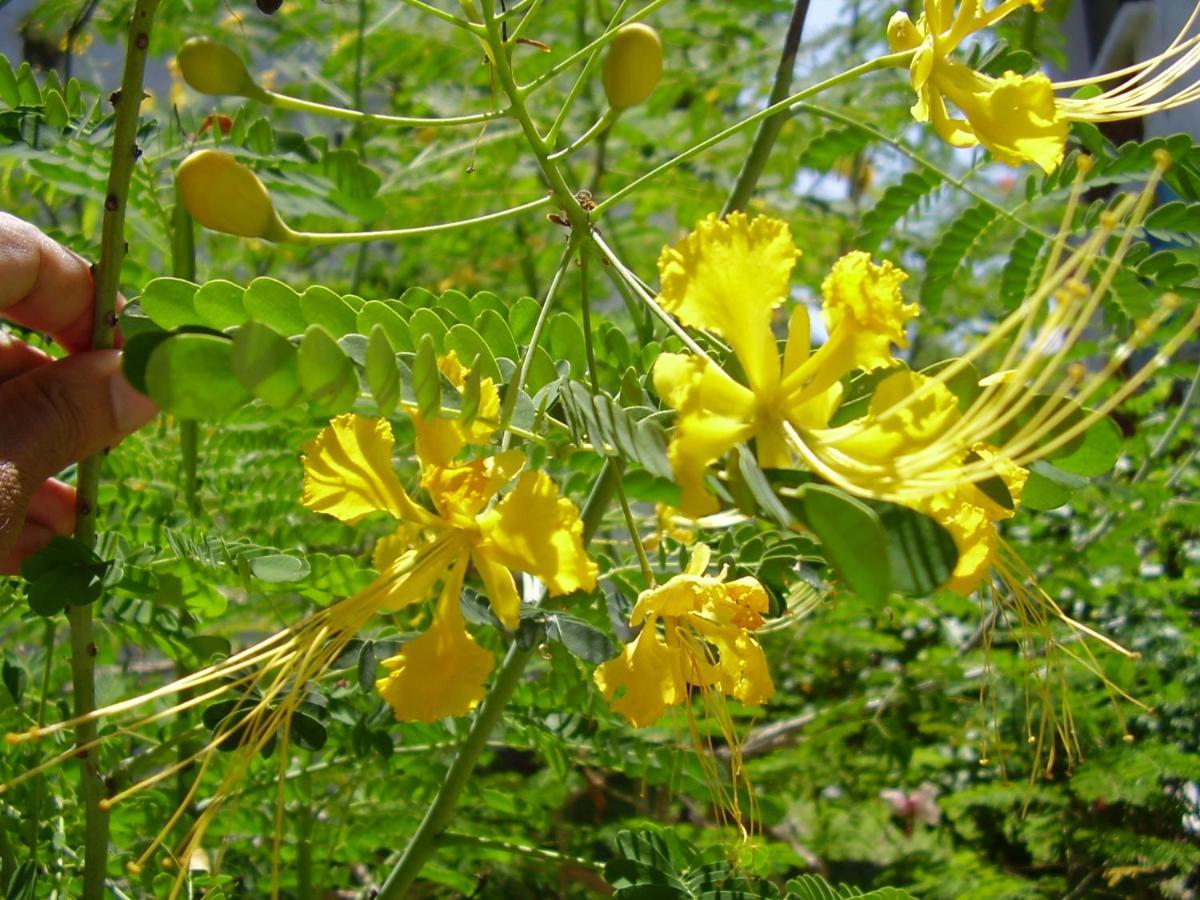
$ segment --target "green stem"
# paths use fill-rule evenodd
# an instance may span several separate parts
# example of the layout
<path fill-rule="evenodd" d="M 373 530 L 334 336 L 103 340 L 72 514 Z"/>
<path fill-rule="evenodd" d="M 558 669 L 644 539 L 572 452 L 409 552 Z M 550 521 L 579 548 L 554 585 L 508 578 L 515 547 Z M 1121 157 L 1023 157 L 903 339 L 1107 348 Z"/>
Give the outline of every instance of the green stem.
<path fill-rule="evenodd" d="M 474 25 L 465 19 L 446 12 L 422 0 L 401 0 L 406 4 L 436 17 L 444 21 L 457 27 L 472 31 L 476 30 Z"/>
<path fill-rule="evenodd" d="M 39 728 L 45 724 L 45 714 L 48 700 L 50 680 L 53 666 L 55 641 L 57 634 L 57 620 L 47 618 L 43 638 L 43 647 L 44 659 L 36 721 Z M 27 838 L 31 851 L 31 857 L 35 862 L 38 857 L 38 836 L 40 831 L 41 815 L 46 785 L 45 776 L 37 778 L 34 786 L 29 815 L 29 827 Z"/>
<path fill-rule="evenodd" d="M 499 428 L 503 431 L 502 449 L 507 449 L 513 435 L 509 429 L 518 397 L 526 382 L 552 305 L 563 276 L 578 248 L 578 242 L 572 241 L 568 246 L 549 285 L 519 370 L 506 389 L 500 414 Z"/>
<path fill-rule="evenodd" d="M 130 24 L 120 93 L 115 105 L 114 137 L 104 204 L 100 254 L 95 275 L 93 349 L 108 349 L 114 345 L 115 311 L 122 263 L 125 253 L 125 217 L 133 168 L 138 154 L 136 140 L 150 32 L 159 0 L 136 0 Z M 85 811 L 85 835 L 82 900 L 103 900 L 108 862 L 109 817 L 99 804 L 107 793 L 99 764 L 99 752 L 80 753 L 81 793 Z M 75 717 L 84 718 L 95 709 L 95 649 L 91 606 L 69 606 L 72 681 Z M 75 538 L 89 548 L 95 544 L 97 500 L 103 457 L 102 453 L 84 459 L 78 466 Z M 87 718 L 74 730 L 77 744 L 89 743 L 97 737 L 97 721 Z"/>
<path fill-rule="evenodd" d="M 588 269 L 589 255 L 586 249 L 580 254 L 580 297 L 585 350 L 592 394 L 594 395 L 601 389 L 598 364 L 595 355 L 590 306 L 590 287 L 588 279 Z"/>
<path fill-rule="evenodd" d="M 619 112 L 610 107 L 588 130 L 567 147 L 552 154 L 547 158 L 552 162 L 569 156 L 588 144 L 599 135 L 605 132 L 618 118 Z"/>
<path fill-rule="evenodd" d="M 299 814 L 299 840 L 297 848 L 297 894 L 300 900 L 310 900 L 314 895 L 313 870 L 312 834 L 314 818 L 312 807 L 312 791 L 311 776 L 306 766 L 300 780 L 300 784 L 303 797 Z"/>
<path fill-rule="evenodd" d="M 519 637 L 512 642 L 507 655 L 474 718 L 470 728 L 434 799 L 403 853 L 381 888 L 376 900 L 397 900 L 405 895 L 442 839 L 455 811 L 459 799 L 491 734 L 518 684 L 526 666 L 535 653 L 537 644 L 523 645 Z M 620 464 L 612 459 L 606 460 L 581 513 L 584 545 L 588 544 L 598 529 L 619 481 Z"/>
<path fill-rule="evenodd" d="M 576 866 L 596 871 L 604 869 L 602 864 L 589 860 L 538 847 L 533 847 L 493 838 L 456 832 L 447 832 L 444 836 L 445 843 L 464 844 L 486 849 L 493 849 L 550 862 Z"/>
<path fill-rule="evenodd" d="M 727 216 L 731 212 L 744 209 L 750 198 L 766 165 L 779 134 L 786 121 L 786 116 L 774 116 L 762 120 L 738 177 L 722 211 L 722 216 Z M 784 45 L 767 106 L 778 103 L 787 97 L 792 83 L 796 60 L 810 0 L 796 0 L 785 38 Z"/>
<path fill-rule="evenodd" d="M 551 204 L 549 197 L 541 197 L 536 200 L 510 208 L 468 219 L 409 228 L 361 232 L 323 233 L 287 231 L 280 239 L 289 243 L 306 246 L 331 246 L 381 240 L 394 240 L 448 231 L 505 219 Z"/>
<path fill-rule="evenodd" d="M 415 117 L 370 113 L 310 101 L 264 90 L 260 93 L 256 91 L 251 99 L 278 108 L 372 125 L 414 127 L 448 127 L 483 123 L 505 117 L 509 111 L 504 109 L 449 117 Z"/>
<path fill-rule="evenodd" d="M 172 218 L 171 242 L 172 270 L 174 277 L 194 282 L 196 278 L 194 223 L 176 189 Z M 181 420 L 179 424 L 183 480 L 183 490 L 186 507 L 194 519 L 199 513 L 197 472 L 199 439 L 197 422 L 193 420 Z"/>
<path fill-rule="evenodd" d="M 526 15 L 525 14 L 508 37 L 508 41 L 510 45 L 516 43 L 524 31 L 536 16 L 542 3 L 542 0 L 534 0 L 529 9 Z"/>
<path fill-rule="evenodd" d="M 806 98 L 879 70 L 906 65 L 913 55 L 913 50 L 879 57 L 802 90 L 753 114 L 700 142 L 631 182 L 607 198 L 592 211 L 593 219 L 597 218 L 619 201 L 648 182 L 670 171 L 704 151 L 728 139 L 752 125 L 785 112 Z"/>

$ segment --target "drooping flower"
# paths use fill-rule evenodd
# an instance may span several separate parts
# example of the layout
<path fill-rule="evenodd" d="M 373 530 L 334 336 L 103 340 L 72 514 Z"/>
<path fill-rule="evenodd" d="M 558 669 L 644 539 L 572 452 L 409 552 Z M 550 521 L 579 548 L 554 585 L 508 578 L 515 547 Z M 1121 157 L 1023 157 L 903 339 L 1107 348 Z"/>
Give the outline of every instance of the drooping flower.
<path fill-rule="evenodd" d="M 281 741 L 280 765 L 285 766 L 292 723 L 314 682 L 331 667 L 357 633 L 380 611 L 396 611 L 427 599 L 439 581 L 442 587 L 430 628 L 382 665 L 390 671 L 378 687 L 400 719 L 431 721 L 468 712 L 477 703 L 494 659 L 468 633 L 459 602 L 468 566 L 474 564 L 498 620 L 509 629 L 518 625 L 520 599 L 512 574 L 515 569 L 542 579 L 551 595 L 594 588 L 597 569 L 583 550 L 578 512 L 544 472 L 521 472 L 525 459 L 518 450 L 447 465 L 423 461 L 421 484 L 432 500 L 432 510 L 410 497 L 392 467 L 393 437 L 388 422 L 348 414 L 334 419 L 305 449 L 304 505 L 353 525 L 369 513 L 386 512 L 400 523 L 396 534 L 380 542 L 373 557 L 380 575 L 365 589 L 220 662 L 136 698 L 101 708 L 86 716 L 7 736 L 10 744 L 41 738 L 92 720 L 119 724 L 93 741 L 68 750 L 13 779 L 5 789 L 98 746 L 113 735 L 134 732 L 186 710 L 225 700 L 232 706 L 203 748 L 103 800 L 106 809 L 194 765 L 197 774 L 176 811 L 130 869 L 137 873 L 158 850 L 194 800 L 221 749 L 234 745 L 214 792 L 170 858 L 180 872 L 170 896 L 178 896 L 188 864 L 224 802 L 236 793 L 259 752 Z M 177 694 L 185 698 L 166 709 L 147 712 L 147 704 Z M 438 459 L 448 443 L 443 439 L 425 442 Z M 515 487 L 489 509 L 489 503 L 516 477 Z"/>
<path fill-rule="evenodd" d="M 346 414 L 334 420 L 306 450 L 306 503 L 340 519 L 356 521 L 367 504 L 400 519 L 403 528 L 399 538 L 382 545 L 387 556 L 414 552 L 404 542 L 416 539 L 418 548 L 432 542 L 445 545 L 445 555 L 456 562 L 444 573 L 442 592 L 430 631 L 406 645 L 398 656 L 383 662 L 389 673 L 377 686 L 389 702 L 398 720 L 432 721 L 470 711 L 482 698 L 491 658 L 470 636 L 458 605 L 468 561 L 475 567 L 498 620 L 509 630 L 518 627 L 520 599 L 511 571 L 525 572 L 541 579 L 553 596 L 594 588 L 597 569 L 582 547 L 582 527 L 575 504 L 560 497 L 552 480 L 543 472 L 524 471 L 509 494 L 489 508 L 499 491 L 519 475 L 526 459 L 519 450 L 445 465 L 423 459 L 421 483 L 433 502 L 433 513 L 422 509 L 420 517 L 397 515 L 396 491 L 403 491 L 391 465 L 392 438 L 388 424 Z M 323 498 L 330 480 L 326 472 L 337 466 L 339 501 L 332 505 Z M 425 599 L 408 593 L 391 597 L 386 607 L 394 610 Z M 446 442 L 441 439 L 424 444 L 437 460 L 444 458 Z M 342 465 L 348 459 L 359 461 L 353 468 Z"/>
<path fill-rule="evenodd" d="M 594 680 L 612 706 L 638 728 L 655 723 L 668 707 L 684 704 L 694 691 L 720 693 L 747 705 L 762 705 L 775 692 L 763 651 L 752 633 L 762 625 L 769 603 L 765 589 L 750 576 L 726 582 L 724 570 L 714 576 L 705 575 L 712 554 L 706 544 L 696 544 L 685 572 L 641 593 L 631 615 L 630 626 L 642 628 L 640 634 L 613 659 L 596 668 Z"/>
<path fill-rule="evenodd" d="M 865 253 L 853 252 L 839 260 L 823 285 L 823 310 L 830 338 L 816 353 L 811 352 L 808 313 L 802 304 L 791 312 L 786 346 L 781 360 L 772 329 L 773 312 L 788 297 L 791 272 L 798 254 L 786 223 L 763 215 L 751 220 L 739 211 L 723 220 L 710 215 L 677 245 L 665 248 L 660 257 L 661 305 L 686 325 L 711 332 L 727 340 L 744 375 L 744 384 L 703 356 L 662 353 L 652 372 L 657 392 L 679 414 L 668 454 L 682 490 L 681 510 L 696 517 L 717 508 L 703 483 L 708 465 L 739 443 L 755 439 L 760 465 L 779 468 L 791 464 L 784 425 L 808 428 L 824 425 L 841 398 L 840 377 L 856 369 L 867 371 L 892 364 L 890 344 L 905 345 L 904 322 L 918 311 L 904 302 L 899 288 L 906 275 L 888 262 L 876 266 Z"/>
<path fill-rule="evenodd" d="M 1115 73 L 1073 82 L 1054 83 L 1044 74 L 1020 75 L 1010 71 L 997 78 L 974 70 L 951 57 L 966 37 L 994 24 L 1025 5 L 1041 12 L 1045 0 L 1006 0 L 987 10 L 983 0 L 965 0 L 956 6 L 955 0 L 924 0 L 924 12 L 915 23 L 902 11 L 894 14 L 886 29 L 892 51 L 915 51 L 910 64 L 911 81 L 918 98 L 911 111 L 918 122 L 931 122 L 939 135 L 953 146 L 968 148 L 983 145 L 1001 162 L 1016 166 L 1030 161 L 1050 173 L 1062 162 L 1069 123 L 1110 121 L 1133 118 L 1188 103 L 1200 96 L 1200 83 L 1194 83 L 1167 97 L 1174 84 L 1200 64 L 1200 42 L 1186 36 L 1190 21 L 1167 49 L 1154 58 Z M 1059 97 L 1057 92 L 1116 81 L 1120 83 L 1096 97 Z M 953 116 L 946 104 L 956 107 L 963 118 Z"/>
<path fill-rule="evenodd" d="M 952 536 L 960 558 L 945 587 L 966 594 L 979 589 L 991 602 L 997 620 L 1009 621 L 1030 662 L 1029 676 L 1041 697 L 1041 723 L 1029 712 L 1028 739 L 1051 770 L 1059 746 L 1070 756 L 1079 755 L 1079 742 L 1067 704 L 1066 662 L 1081 665 L 1105 683 L 1111 693 L 1139 705 L 1110 681 L 1088 647 L 1091 641 L 1130 658 L 1136 655 L 1066 614 L 997 531 L 997 523 L 1013 515 L 1021 501 L 1032 464 L 1069 452 L 1103 418 L 1147 382 L 1200 327 L 1200 308 L 1177 318 L 1180 299 L 1168 293 L 1105 362 L 1092 371 L 1071 358 L 1078 342 L 1092 323 L 1117 274 L 1149 208 L 1157 182 L 1170 160 L 1160 153 L 1156 170 L 1139 196 L 1123 198 L 1101 216 L 1099 226 L 1069 253 L 1065 239 L 1082 191 L 1085 166 L 1081 164 L 1058 237 L 1052 245 L 1037 284 L 1030 296 L 964 355 L 931 373 L 895 372 L 876 385 L 866 415 L 840 426 L 788 432 L 792 448 L 812 471 L 851 494 L 905 505 L 936 519 Z M 1175 329 L 1140 368 L 1123 372 L 1134 352 L 1175 317 Z M 975 381 L 960 400 L 951 389 L 993 353 L 1001 358 L 996 371 Z M 1055 632 L 1061 628 L 1087 641 L 1063 641 Z M 990 637 L 983 630 L 985 652 Z"/>

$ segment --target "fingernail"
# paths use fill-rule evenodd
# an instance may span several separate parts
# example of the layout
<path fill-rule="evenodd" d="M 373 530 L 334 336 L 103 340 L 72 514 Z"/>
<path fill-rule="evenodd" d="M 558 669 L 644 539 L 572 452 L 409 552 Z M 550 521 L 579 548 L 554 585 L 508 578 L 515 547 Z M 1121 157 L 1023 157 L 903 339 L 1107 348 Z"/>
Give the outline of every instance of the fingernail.
<path fill-rule="evenodd" d="M 151 420 L 159 411 L 154 402 L 129 384 L 119 370 L 114 372 L 110 380 L 110 397 L 115 426 L 123 433 L 127 434 L 136 430 Z"/>

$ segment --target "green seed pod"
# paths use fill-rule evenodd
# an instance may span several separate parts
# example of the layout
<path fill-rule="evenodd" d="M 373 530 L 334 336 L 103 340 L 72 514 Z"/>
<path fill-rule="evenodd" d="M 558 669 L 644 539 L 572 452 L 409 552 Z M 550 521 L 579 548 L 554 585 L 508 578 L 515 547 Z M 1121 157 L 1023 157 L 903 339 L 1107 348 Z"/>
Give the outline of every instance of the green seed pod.
<path fill-rule="evenodd" d="M 288 230 L 275 211 L 268 191 L 253 171 L 240 163 L 229 153 L 205 148 L 190 154 L 178 168 L 176 176 L 179 193 L 188 212 L 194 220 L 211 230 L 243 237 L 277 241 L 287 238 Z"/>
<path fill-rule="evenodd" d="M 239 55 L 230 48 L 207 37 L 193 37 L 186 40 L 179 49 L 176 59 L 180 73 L 187 84 L 200 93 L 219 96 L 244 96 L 251 97 L 261 92 Z"/>
<path fill-rule="evenodd" d="M 656 86 L 662 73 L 663 61 L 662 43 L 656 31 L 648 25 L 636 23 L 621 28 L 610 44 L 602 65 L 602 81 L 609 103 L 614 110 L 620 111 L 640 104 L 648 98 Z"/>

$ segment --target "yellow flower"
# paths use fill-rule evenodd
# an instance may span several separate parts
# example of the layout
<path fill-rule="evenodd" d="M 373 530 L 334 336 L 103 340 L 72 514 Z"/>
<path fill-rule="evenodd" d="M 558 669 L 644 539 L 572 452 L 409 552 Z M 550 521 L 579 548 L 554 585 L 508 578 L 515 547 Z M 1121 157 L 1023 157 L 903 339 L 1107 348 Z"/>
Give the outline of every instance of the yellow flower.
<path fill-rule="evenodd" d="M 998 536 L 994 524 L 1014 515 L 1027 473 L 988 445 L 977 443 L 941 459 L 936 470 L 928 468 L 921 476 L 941 479 L 942 489 L 928 494 L 920 480 L 914 487 L 904 465 L 907 460 L 943 440 L 962 422 L 958 400 L 941 382 L 903 368 L 876 385 L 866 416 L 838 428 L 809 434 L 810 441 L 820 441 L 819 451 L 825 459 L 837 460 L 843 475 L 853 479 L 855 492 L 904 504 L 933 518 L 951 534 L 958 552 L 958 563 L 944 588 L 966 595 L 974 591 L 987 576 L 996 557 Z M 1001 480 L 1013 501 L 1012 507 L 1000 505 L 960 474 L 969 457 L 987 462 Z M 902 401 L 914 395 L 919 400 L 900 408 Z"/>
<path fill-rule="evenodd" d="M 902 369 L 882 380 L 875 388 L 866 415 L 841 426 L 790 433 L 793 448 L 813 472 L 850 493 L 902 504 L 932 516 L 953 535 L 961 557 L 947 587 L 965 593 L 979 586 L 997 565 L 1003 548 L 994 524 L 1012 515 L 1021 497 L 1029 466 L 1076 441 L 1141 386 L 1200 326 L 1200 309 L 1193 312 L 1144 367 L 1121 376 L 1121 383 L 1105 395 L 1099 394 L 1121 372 L 1135 350 L 1172 317 L 1180 302 L 1174 295 L 1163 296 L 1156 309 L 1094 374 L 1070 359 L 1072 351 L 1098 311 L 1131 242 L 1117 241 L 1116 252 L 1101 256 L 1118 233 L 1134 234 L 1151 203 L 1155 185 L 1169 161 L 1160 157 L 1157 172 L 1137 198 L 1123 198 L 1101 220 L 1099 227 L 1068 255 L 1065 224 L 1052 247 L 1044 271 L 1031 295 L 963 356 L 928 376 Z M 948 385 L 974 371 L 973 365 L 995 352 L 1003 356 L 998 371 L 981 379 L 961 404 Z M 1064 223 L 1072 222 L 1087 166 L 1081 166 Z M 1004 506 L 991 499 L 1006 490 L 1012 504 Z M 1094 397 L 1100 400 L 1093 409 L 1085 408 Z"/>
<path fill-rule="evenodd" d="M 892 51 L 915 51 L 910 64 L 911 81 L 918 98 L 911 111 L 917 122 L 931 122 L 940 136 L 953 146 L 966 148 L 983 145 L 1001 162 L 1016 166 L 1030 161 L 1050 173 L 1062 160 L 1070 121 L 1098 122 L 1139 117 L 1195 100 L 1194 86 L 1160 100 L 1173 84 L 1200 62 L 1200 46 L 1181 33 L 1167 50 L 1150 60 L 1119 72 L 1078 81 L 1054 83 L 1042 72 L 1024 77 L 1010 71 L 995 79 L 952 59 L 951 55 L 966 37 L 1003 19 L 1017 8 L 1029 6 L 1040 12 L 1045 0 L 1005 0 L 989 10 L 984 8 L 984 0 L 966 0 L 955 9 L 955 0 L 925 0 L 923 13 L 914 24 L 905 12 L 896 12 L 888 24 L 887 37 Z M 1121 78 L 1126 80 L 1099 96 L 1085 99 L 1058 97 L 1056 91 L 1106 83 Z M 947 108 L 947 100 L 964 116 L 955 119 Z"/>
<path fill-rule="evenodd" d="M 630 625 L 642 627 L 639 636 L 616 657 L 597 668 L 593 679 L 614 708 L 639 728 L 655 723 L 667 707 L 684 704 L 693 688 L 719 692 L 749 706 L 765 704 L 774 691 L 763 651 L 751 632 L 760 627 L 769 604 L 767 594 L 756 580 L 748 577 L 726 582 L 724 570 L 716 576 L 705 576 L 712 551 L 704 544 L 695 545 L 687 569 L 664 584 L 642 592 L 631 615 Z"/>
<path fill-rule="evenodd" d="M 553 596 L 595 588 L 597 569 L 582 547 L 582 525 L 575 505 L 559 496 L 553 481 L 543 472 L 522 473 L 511 492 L 489 509 L 488 504 L 524 467 L 524 455 L 516 450 L 455 464 L 440 464 L 448 447 L 464 438 L 440 428 L 436 439 L 417 444 L 434 458 L 423 458 L 421 485 L 433 500 L 434 514 L 417 507 L 417 514 L 398 513 L 407 498 L 391 466 L 392 438 L 388 423 L 345 414 L 337 418 L 306 449 L 305 504 L 346 521 L 357 521 L 365 511 L 387 512 L 402 521 L 401 539 L 386 544 L 384 559 L 408 551 L 403 542 L 423 533 L 423 543 L 444 546 L 446 555 L 457 561 L 446 574 L 432 628 L 383 664 L 391 673 L 377 684 L 399 720 L 431 721 L 469 711 L 484 695 L 484 680 L 491 667 L 491 655 L 473 643 L 457 605 L 469 560 L 477 571 L 498 620 L 510 630 L 518 626 L 520 599 L 511 570 L 526 572 L 541 579 Z M 382 604 L 395 610 L 424 599 L 410 591 L 389 593 Z M 331 470 L 336 472 L 337 503 L 328 500 Z"/>
<path fill-rule="evenodd" d="M 221 747 L 236 744 L 211 800 L 196 817 L 174 854 L 180 873 L 170 895 L 178 896 L 192 855 L 200 851 L 204 836 L 224 801 L 235 794 L 259 752 L 282 739 L 281 765 L 287 765 L 286 748 L 294 715 L 307 698 L 309 685 L 331 667 L 357 633 L 380 611 L 401 609 L 426 599 L 440 581 L 441 591 L 430 628 L 383 664 L 388 673 L 377 686 L 399 718 L 427 721 L 464 714 L 478 703 L 494 660 L 467 632 L 459 601 L 468 565 L 474 564 L 499 620 L 510 629 L 518 625 L 520 601 L 512 570 L 539 577 L 552 595 L 594 589 L 597 569 L 584 553 L 578 512 L 543 472 L 521 472 L 525 458 L 517 450 L 444 467 L 423 459 L 421 484 L 433 499 L 433 511 L 417 503 L 405 490 L 392 468 L 393 438 L 388 422 L 343 414 L 305 446 L 303 503 L 352 525 L 371 513 L 384 512 L 399 521 L 396 534 L 379 542 L 374 557 L 380 575 L 365 589 L 222 661 L 138 697 L 101 708 L 84 718 L 115 723 L 95 740 L 65 752 L 22 774 L 4 787 L 22 782 L 99 745 L 113 735 L 130 733 L 162 721 L 183 710 L 226 698 L 237 700 L 234 710 L 215 728 L 212 739 L 188 758 L 178 761 L 103 800 L 107 809 L 194 764 L 198 774 L 177 812 L 129 868 L 136 873 L 156 853 L 194 797 Z M 10 744 L 38 739 L 80 724 L 74 719 L 6 737 Z M 167 696 L 186 698 L 164 709 L 147 712 L 147 706 Z M 517 477 L 513 490 L 489 508 L 497 493 Z M 426 441 L 439 456 L 446 441 Z"/>
<path fill-rule="evenodd" d="M 806 307 L 798 304 L 791 313 L 786 346 L 781 360 L 772 329 L 773 312 L 788 297 L 791 272 L 798 254 L 786 223 L 763 215 L 751 220 L 739 211 L 723 220 L 711 215 L 674 247 L 665 248 L 660 257 L 661 305 L 687 325 L 712 332 L 728 341 L 745 376 L 743 384 L 706 358 L 669 353 L 660 355 L 652 372 L 657 393 L 678 413 L 669 455 L 682 491 L 681 510 L 694 517 L 713 511 L 717 505 L 704 486 L 706 467 L 735 445 L 754 438 L 759 462 L 767 468 L 790 465 L 784 424 L 808 429 L 825 424 L 841 398 L 840 377 L 856 369 L 868 370 L 892 364 L 889 343 L 904 344 L 903 324 L 918 308 L 904 303 L 899 287 L 906 275 L 889 263 L 873 264 L 866 253 L 851 253 L 839 260 L 823 285 L 823 311 L 831 338 L 812 354 Z"/>

